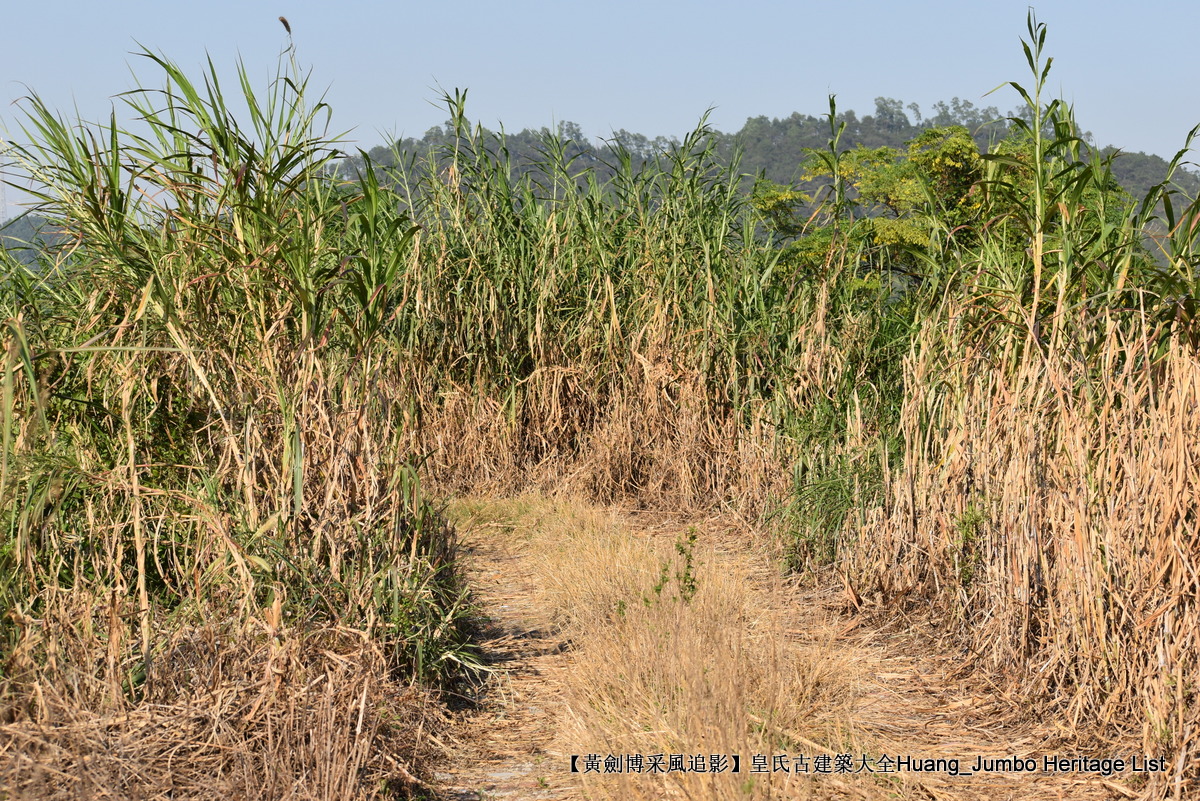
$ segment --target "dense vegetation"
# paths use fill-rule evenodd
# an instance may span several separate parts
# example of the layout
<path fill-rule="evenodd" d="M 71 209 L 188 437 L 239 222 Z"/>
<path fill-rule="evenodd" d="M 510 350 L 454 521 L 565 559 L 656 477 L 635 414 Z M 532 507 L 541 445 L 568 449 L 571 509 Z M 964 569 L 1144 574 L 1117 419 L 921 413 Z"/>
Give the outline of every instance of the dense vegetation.
<path fill-rule="evenodd" d="M 28 109 L 33 143 L 13 152 L 45 188 L 41 212 L 67 238 L 33 269 L 7 263 L 0 562 L 5 714 L 26 737 L 83 714 L 134 716 L 166 704 L 202 706 L 194 692 L 229 693 L 228 719 L 199 716 L 188 747 L 233 785 L 255 765 L 274 782 L 298 764 L 272 758 L 313 743 L 259 738 L 247 729 L 300 696 L 329 719 L 288 721 L 289 733 L 367 712 L 366 697 L 411 676 L 437 686 L 470 660 L 451 538 L 420 489 L 569 487 L 597 498 L 685 508 L 731 507 L 784 538 L 793 569 L 838 567 L 858 603 L 929 608 L 1017 703 L 1063 716 L 1079 743 L 1105 738 L 1176 755 L 1177 774 L 1155 778 L 1154 793 L 1186 792 L 1197 780 L 1196 631 L 1200 344 L 1200 206 L 1177 185 L 1179 157 L 1140 198 L 1120 188 L 1110 155 L 1087 147 L 1068 107 L 1046 99 L 1045 29 L 1030 20 L 1026 50 L 1034 82 L 1013 85 L 1026 104 L 985 150 L 968 127 L 921 124 L 903 147 L 862 140 L 832 102 L 819 141 L 794 157 L 807 182 L 744 180 L 746 166 L 704 125 L 677 143 L 614 143 L 602 169 L 550 131 L 537 137 L 534 169 L 519 168 L 509 140 L 468 124 L 462 95 L 447 98 L 451 122 L 424 151 L 365 154 L 341 167 L 293 64 L 261 100 L 244 84 L 251 120 L 232 119 L 213 73 L 201 89 L 164 58 L 146 54 L 168 79 L 167 91 L 129 94 L 150 133 L 64 122 L 34 100 Z M 336 781 L 403 780 L 374 742 L 329 724 L 330 749 L 356 755 Z M 82 772 L 61 742 L 37 734 L 45 761 L 61 773 Z M 23 764 L 5 766 L 9 780 L 36 793 L 56 780 Z M 370 706 L 371 737 L 402 730 L 381 706 Z M 251 691 L 231 677 L 263 674 Z M 349 640 L 373 657 L 348 659 Z"/>
<path fill-rule="evenodd" d="M 825 148 L 830 133 L 826 117 L 796 112 L 785 118 L 753 117 L 733 134 L 705 128 L 719 162 L 728 164 L 734 157 L 747 179 L 759 176 L 774 184 L 810 191 L 818 190 L 822 182 L 803 169 L 811 151 Z M 853 109 L 836 113 L 836 122 L 847 125 L 838 142 L 847 150 L 888 148 L 901 153 L 909 143 L 934 129 L 965 128 L 983 152 L 1006 137 L 1011 129 L 1010 116 L 1019 117 L 1028 112 L 1019 108 L 1004 116 L 995 105 L 981 108 L 961 98 L 935 103 L 930 117 L 923 117 L 919 107 L 893 98 L 878 97 L 874 113 L 860 117 Z M 506 160 L 516 176 L 529 172 L 538 175 L 547 136 L 559 140 L 575 174 L 591 174 L 601 181 L 612 180 L 623 154 L 639 167 L 680 145 L 677 137 L 646 135 L 621 129 L 599 142 L 590 140 L 576 123 L 561 122 L 555 131 L 527 128 L 501 137 L 480 128 L 481 137 L 503 140 Z M 408 137 L 346 157 L 339 170 L 348 178 L 369 158 L 377 168 L 394 169 L 424 155 L 445 151 L 454 141 L 457 127 L 453 120 L 430 129 L 420 138 Z M 1159 155 L 1122 151 L 1110 145 L 1099 150 L 1100 158 L 1114 157 L 1110 163 L 1116 181 L 1134 197 L 1143 197 L 1166 176 L 1170 163 Z M 34 214 L 7 221 L 0 234 L 0 243 L 24 261 L 33 261 L 25 246 L 45 233 L 45 220 Z M 1176 186 L 1191 197 L 1200 194 L 1200 175 L 1180 165 L 1171 175 Z"/>
<path fill-rule="evenodd" d="M 170 791 L 192 797 L 278 797 L 299 782 L 321 798 L 397 793 L 414 784 L 408 768 L 430 748 L 412 733 L 435 722 L 421 694 L 456 680 L 476 659 L 468 638 L 469 606 L 455 567 L 453 534 L 422 494 L 406 422 L 414 411 L 394 337 L 385 336 L 382 313 L 394 300 L 380 290 L 410 258 L 413 228 L 391 197 L 366 184 L 352 187 L 325 179 L 323 169 L 336 152 L 321 131 L 323 107 L 304 104 L 305 81 L 292 71 L 257 96 L 241 73 L 249 121 L 233 119 L 214 68 L 198 85 L 163 58 L 147 53 L 168 87 L 126 96 L 147 127 L 143 134 L 66 122 L 34 98 L 26 108 L 31 143 L 11 153 L 42 187 L 39 210 L 60 235 L 33 267 L 6 260 L 0 509 L 0 714 L 6 723 L 0 781 L 5 797 L 93 797 L 120 787 L 147 797 Z"/>

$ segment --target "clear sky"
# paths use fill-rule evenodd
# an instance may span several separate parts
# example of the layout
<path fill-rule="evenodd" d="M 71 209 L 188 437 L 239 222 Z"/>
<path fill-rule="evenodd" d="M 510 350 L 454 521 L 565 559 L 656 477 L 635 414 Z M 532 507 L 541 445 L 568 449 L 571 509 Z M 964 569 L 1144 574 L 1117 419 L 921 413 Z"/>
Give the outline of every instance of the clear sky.
<path fill-rule="evenodd" d="M 453 3 L 282 0 L 134 1 L 13 0 L 0 8 L 0 131 L 13 138 L 21 112 L 11 103 L 33 89 L 51 106 L 93 119 L 107 116 L 112 96 L 133 86 L 132 69 L 151 87 L 161 83 L 148 62 L 130 55 L 139 43 L 165 54 L 196 75 L 208 53 L 218 65 L 232 65 L 239 56 L 265 85 L 287 40 L 279 15 L 290 20 L 299 59 L 334 108 L 333 125 L 365 148 L 382 143 L 393 134 L 419 136 L 448 116 L 436 103 L 441 89 L 469 88 L 467 115 L 489 127 L 511 130 L 574 121 L 592 138 L 623 128 L 648 135 L 684 135 L 711 106 L 711 122 L 722 131 L 737 131 L 749 116 L 823 113 L 833 92 L 842 108 L 871 114 L 876 96 L 894 97 L 923 108 L 955 96 L 1008 112 L 1020 102 L 1011 88 L 983 97 L 1004 81 L 1030 82 L 1019 40 L 1024 33 L 1027 3 L 1007 0 L 868 0 L 717 3 L 710 0 L 611 0 L 587 3 L 543 0 L 459 0 Z M 1077 117 L 1098 143 L 1172 156 L 1200 116 L 1200 81 L 1196 80 L 1196 46 L 1200 31 L 1200 3 L 1164 0 L 1137 9 L 1132 2 L 1061 0 L 1036 5 L 1037 17 L 1048 25 L 1047 51 L 1055 60 L 1050 86 L 1076 107 Z"/>

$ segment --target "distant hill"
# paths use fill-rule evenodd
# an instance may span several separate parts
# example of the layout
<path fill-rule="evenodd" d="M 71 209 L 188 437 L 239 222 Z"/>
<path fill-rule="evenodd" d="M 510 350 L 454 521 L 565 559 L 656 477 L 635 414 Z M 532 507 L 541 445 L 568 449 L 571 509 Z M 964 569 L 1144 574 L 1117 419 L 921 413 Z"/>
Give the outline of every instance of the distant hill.
<path fill-rule="evenodd" d="M 839 112 L 837 121 L 846 125 L 839 144 L 846 150 L 859 146 L 902 148 L 927 128 L 956 125 L 967 127 L 983 150 L 1009 133 L 1007 118 L 1019 112 L 1002 113 L 995 107 L 980 108 L 960 98 L 934 104 L 931 116 L 923 116 L 919 106 L 891 98 L 879 97 L 872 114 L 860 117 L 853 109 Z M 831 133 L 826 117 L 796 112 L 785 118 L 753 117 L 735 133 L 714 132 L 718 150 L 727 160 L 738 147 L 742 154 L 740 169 L 748 174 L 761 174 L 778 184 L 791 185 L 797 181 L 806 148 L 825 149 Z M 678 142 L 676 137 L 653 137 L 621 129 L 605 139 L 591 142 L 576 123 L 560 123 L 556 134 L 568 143 L 565 153 L 576 169 L 594 168 L 602 179 L 616 160 L 616 144 L 626 149 L 637 163 Z M 1149 188 L 1163 180 L 1169 162 L 1162 157 L 1138 152 L 1120 154 L 1112 165 L 1116 179 L 1136 198 L 1142 198 Z M 399 153 L 404 160 L 454 140 L 453 127 L 448 124 L 428 130 L 422 138 L 406 138 L 371 150 L 369 156 L 376 164 L 395 165 Z M 517 172 L 537 171 L 545 136 L 550 133 L 546 128 L 525 130 L 504 137 L 511 162 Z M 1175 177 L 1176 183 L 1192 197 L 1200 193 L 1200 174 L 1181 170 Z M 360 158 L 351 157 L 347 166 L 349 173 Z M 1116 151 L 1112 146 L 1102 149 L 1104 155 Z"/>
<path fill-rule="evenodd" d="M 934 117 L 922 118 L 916 105 L 903 106 L 900 100 L 877 98 L 875 114 L 859 118 L 853 110 L 839 114 L 839 121 L 847 123 L 839 144 L 846 149 L 860 146 L 874 148 L 883 146 L 901 148 L 928 128 L 956 125 L 968 128 L 983 151 L 1006 136 L 1010 130 L 1005 116 L 1016 116 L 1016 111 L 1003 116 L 995 107 L 979 109 L 969 102 L 955 98 L 950 104 L 936 103 Z M 795 182 L 805 148 L 825 148 L 829 139 L 829 124 L 825 118 L 795 113 L 784 119 L 750 118 L 739 132 L 728 136 L 744 148 L 743 168 L 753 171 L 762 170 L 768 179 L 786 185 Z M 1119 152 L 1113 163 L 1113 175 L 1132 196 L 1141 199 L 1151 187 L 1163 181 L 1168 165 L 1167 159 L 1144 153 Z M 1183 170 L 1174 175 L 1174 182 L 1192 198 L 1200 194 L 1200 173 Z M 1109 145 L 1099 151 L 1106 156 L 1118 152 L 1118 148 Z"/>
<path fill-rule="evenodd" d="M 1118 152 L 1118 148 L 1110 146 L 1100 151 L 1104 155 L 1117 154 L 1113 164 L 1113 173 L 1124 188 L 1137 198 L 1143 197 L 1149 188 L 1161 182 L 1168 166 L 1168 161 L 1162 157 L 1142 152 Z M 1173 182 L 1191 198 L 1196 198 L 1200 193 L 1200 174 L 1187 169 L 1176 171 Z"/>
<path fill-rule="evenodd" d="M 27 214 L 5 222 L 0 228 L 0 245 L 21 262 L 32 263 L 35 259 L 34 250 L 47 242 L 52 241 L 53 235 L 49 233 L 47 220 L 35 215 Z"/>

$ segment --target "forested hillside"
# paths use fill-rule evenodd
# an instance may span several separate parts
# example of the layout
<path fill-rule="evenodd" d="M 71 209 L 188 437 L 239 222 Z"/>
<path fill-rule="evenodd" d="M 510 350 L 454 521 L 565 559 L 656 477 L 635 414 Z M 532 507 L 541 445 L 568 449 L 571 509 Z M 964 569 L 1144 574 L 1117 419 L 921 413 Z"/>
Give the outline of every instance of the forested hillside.
<path fill-rule="evenodd" d="M 20 262 L 31 263 L 34 258 L 32 245 L 47 238 L 46 227 L 46 221 L 39 216 L 30 214 L 21 216 L 4 222 L 0 229 L 0 246 L 9 250 Z"/>
<path fill-rule="evenodd" d="M 843 149 L 906 148 L 907 144 L 931 128 L 966 127 L 981 151 L 985 152 L 1010 134 L 1011 118 L 1023 118 L 1029 112 L 1019 109 L 1002 113 L 996 106 L 981 107 L 960 98 L 934 104 L 930 116 L 924 116 L 919 107 L 894 98 L 878 97 L 873 113 L 860 117 L 854 110 L 836 111 L 836 122 L 845 124 L 839 143 Z M 808 151 L 827 149 L 831 133 L 825 110 L 814 114 L 794 113 L 785 118 L 752 117 L 734 134 L 712 130 L 717 152 L 726 163 L 738 152 L 740 172 L 750 175 L 761 175 L 771 182 L 785 186 L 806 184 Z M 504 136 L 508 159 L 518 172 L 536 169 L 547 156 L 547 139 L 554 133 L 577 172 L 591 171 L 610 179 L 624 151 L 636 166 L 679 143 L 674 136 L 650 136 L 621 129 L 593 142 L 576 123 L 562 122 L 556 131 L 528 128 Z M 1133 197 L 1141 197 L 1164 177 L 1169 162 L 1160 155 L 1122 152 L 1113 162 L 1114 177 Z M 431 127 L 421 138 L 409 137 L 370 149 L 369 158 L 378 165 L 392 166 L 405 157 L 414 157 L 454 141 L 453 125 Z M 1177 185 L 1193 198 L 1200 190 L 1200 174 L 1180 170 L 1173 176 Z M 1098 151 L 1103 157 L 1117 152 L 1119 148 L 1109 144 Z M 361 164 L 361 157 L 353 157 L 351 164 Z"/>

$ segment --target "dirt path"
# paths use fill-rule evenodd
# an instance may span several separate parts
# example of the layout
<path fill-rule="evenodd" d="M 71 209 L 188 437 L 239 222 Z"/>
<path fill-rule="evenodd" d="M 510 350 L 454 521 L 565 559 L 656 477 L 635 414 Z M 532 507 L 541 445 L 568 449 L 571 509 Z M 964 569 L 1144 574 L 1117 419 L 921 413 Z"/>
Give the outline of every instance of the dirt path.
<path fill-rule="evenodd" d="M 458 757 L 439 778 L 441 797 L 454 801 L 482 801 L 494 799 L 568 799 L 562 757 L 552 751 L 559 717 L 564 713 L 559 681 L 555 678 L 567 665 L 565 654 L 568 644 L 556 633 L 547 612 L 536 602 L 536 572 L 513 538 L 513 523 L 476 521 L 464 531 L 463 551 L 472 590 L 487 619 L 481 644 L 487 666 L 495 671 L 460 718 L 456 731 Z"/>
<path fill-rule="evenodd" d="M 784 582 L 745 532 L 723 520 L 685 521 L 608 512 L 538 499 L 460 502 L 452 509 L 466 545 L 471 581 L 490 623 L 482 646 L 495 673 L 453 729 L 459 756 L 437 776 L 442 799 L 708 798 L 717 799 L 1112 799 L 1136 797 L 1136 774 L 990 772 L 967 776 L 975 759 L 1041 759 L 1042 755 L 1106 757 L 1063 750 L 1053 721 L 1015 723 L 1014 707 L 971 671 L 964 654 L 937 649 L 926 634 L 896 625 L 887 630 L 848 615 L 842 591 L 805 592 Z M 930 771 L 887 772 L 884 757 L 929 760 Z M 658 774 L 645 768 L 655 753 L 678 755 L 677 770 Z M 714 757 L 737 755 L 741 772 L 711 770 Z M 631 756 L 644 762 L 640 774 L 628 770 Z M 570 772 L 572 754 L 582 773 Z"/>

